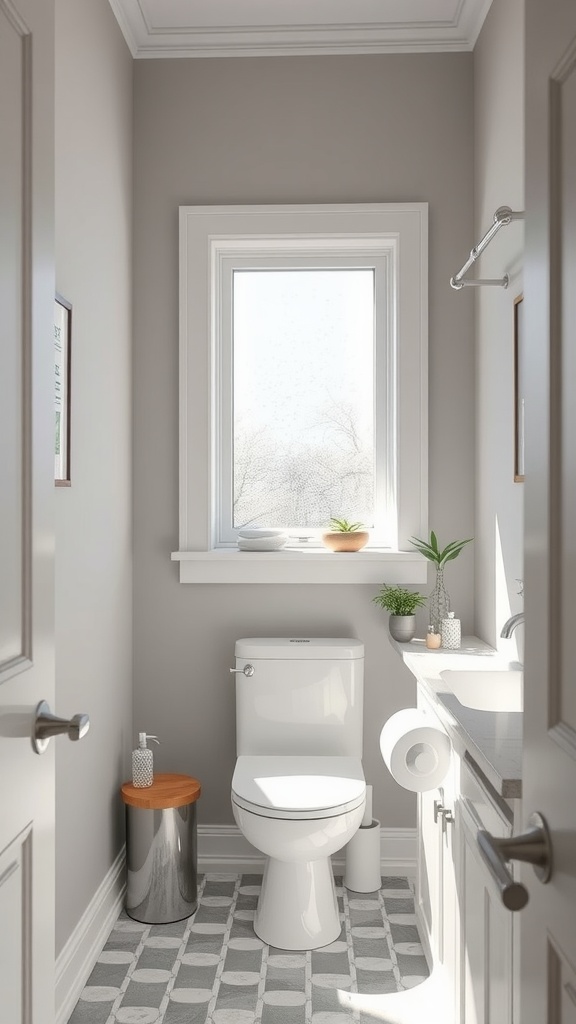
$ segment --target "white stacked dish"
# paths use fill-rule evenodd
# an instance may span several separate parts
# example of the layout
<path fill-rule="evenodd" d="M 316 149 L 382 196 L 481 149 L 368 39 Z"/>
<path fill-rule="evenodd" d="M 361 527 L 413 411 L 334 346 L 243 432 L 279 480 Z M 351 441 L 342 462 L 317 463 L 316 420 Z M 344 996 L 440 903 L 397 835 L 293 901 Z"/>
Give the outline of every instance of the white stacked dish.
<path fill-rule="evenodd" d="M 246 528 L 238 531 L 238 549 L 246 551 L 274 551 L 282 549 L 287 542 L 288 538 L 287 534 L 282 530 L 278 529 L 258 528 Z"/>

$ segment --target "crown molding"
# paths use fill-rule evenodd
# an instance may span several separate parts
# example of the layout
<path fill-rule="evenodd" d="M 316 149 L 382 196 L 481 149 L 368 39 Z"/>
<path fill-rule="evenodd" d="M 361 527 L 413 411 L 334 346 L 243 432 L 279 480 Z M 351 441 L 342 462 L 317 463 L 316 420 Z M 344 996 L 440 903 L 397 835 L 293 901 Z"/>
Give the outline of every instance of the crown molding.
<path fill-rule="evenodd" d="M 426 7 L 427 19 L 368 21 L 358 21 L 353 23 L 305 24 L 290 23 L 287 8 L 284 24 L 236 25 L 197 25 L 178 22 L 178 0 L 109 0 L 132 55 L 137 59 L 191 57 L 221 57 L 409 53 L 471 51 L 493 0 L 455 0 L 451 17 L 446 17 L 446 4 L 436 0 L 438 16 L 434 18 L 434 4 L 429 1 Z"/>
<path fill-rule="evenodd" d="M 115 16 L 133 58 L 138 57 L 139 44 L 131 26 L 126 10 L 128 6 L 124 0 L 109 0 L 110 5 Z"/>
<path fill-rule="evenodd" d="M 467 38 L 470 44 L 469 49 L 473 50 L 482 29 L 485 20 L 492 4 L 493 0 L 478 0 L 478 2 L 468 6 L 465 13 L 464 28 Z"/>

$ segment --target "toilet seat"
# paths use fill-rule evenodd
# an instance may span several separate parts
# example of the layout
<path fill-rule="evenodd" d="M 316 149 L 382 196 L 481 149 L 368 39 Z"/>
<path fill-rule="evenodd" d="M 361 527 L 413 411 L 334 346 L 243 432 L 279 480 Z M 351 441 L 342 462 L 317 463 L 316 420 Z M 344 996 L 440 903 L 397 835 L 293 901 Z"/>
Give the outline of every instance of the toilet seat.
<path fill-rule="evenodd" d="M 298 820 L 334 817 L 357 808 L 365 799 L 366 786 L 361 761 L 356 757 L 324 756 L 240 755 L 237 760 L 232 783 L 232 799 L 237 805 L 263 817 Z"/>

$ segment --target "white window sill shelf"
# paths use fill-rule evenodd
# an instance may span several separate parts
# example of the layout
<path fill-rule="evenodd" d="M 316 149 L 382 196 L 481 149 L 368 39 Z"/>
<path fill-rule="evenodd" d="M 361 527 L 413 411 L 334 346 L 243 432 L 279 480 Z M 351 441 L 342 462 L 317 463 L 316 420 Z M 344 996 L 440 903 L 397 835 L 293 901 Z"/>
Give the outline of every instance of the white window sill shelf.
<path fill-rule="evenodd" d="M 387 583 L 412 585 L 427 583 L 427 561 L 416 552 L 372 548 L 353 553 L 338 553 L 320 549 L 306 549 L 286 548 L 276 552 L 250 552 L 233 549 L 215 549 L 207 551 L 178 551 L 172 553 L 171 559 L 180 563 L 180 583 L 295 584 L 358 584 L 381 585 Z"/>

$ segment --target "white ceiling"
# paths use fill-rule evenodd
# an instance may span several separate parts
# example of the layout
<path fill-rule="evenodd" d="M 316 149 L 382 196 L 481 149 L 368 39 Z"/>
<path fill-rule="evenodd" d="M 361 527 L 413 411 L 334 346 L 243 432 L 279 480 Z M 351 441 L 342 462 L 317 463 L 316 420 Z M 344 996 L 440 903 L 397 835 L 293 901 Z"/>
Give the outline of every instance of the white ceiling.
<path fill-rule="evenodd" d="M 337 54 L 358 54 L 455 51 L 472 49 L 492 0 L 109 0 L 134 58 Z"/>

